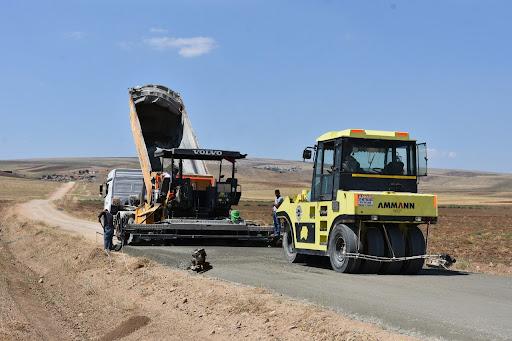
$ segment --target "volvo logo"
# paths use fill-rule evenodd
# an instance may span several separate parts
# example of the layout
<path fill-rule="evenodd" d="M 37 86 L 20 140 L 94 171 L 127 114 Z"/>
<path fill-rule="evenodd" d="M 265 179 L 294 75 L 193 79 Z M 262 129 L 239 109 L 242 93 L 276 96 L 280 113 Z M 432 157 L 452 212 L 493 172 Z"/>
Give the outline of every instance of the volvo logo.
<path fill-rule="evenodd" d="M 222 151 L 214 150 L 206 150 L 200 149 L 202 150 L 193 150 L 194 154 L 198 155 L 213 156 L 222 156 Z"/>

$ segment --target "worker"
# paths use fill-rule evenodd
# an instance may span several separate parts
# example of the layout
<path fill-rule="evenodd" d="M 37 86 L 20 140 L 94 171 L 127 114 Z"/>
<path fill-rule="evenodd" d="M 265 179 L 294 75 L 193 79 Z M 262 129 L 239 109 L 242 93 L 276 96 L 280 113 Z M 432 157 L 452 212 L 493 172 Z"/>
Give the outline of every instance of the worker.
<path fill-rule="evenodd" d="M 342 169 L 344 172 L 348 172 L 352 173 L 361 171 L 360 163 L 355 159 L 353 155 L 349 154 L 350 155 L 347 155 L 342 163 Z"/>
<path fill-rule="evenodd" d="M 283 202 L 284 200 L 280 193 L 280 189 L 276 189 L 275 192 L 275 198 L 273 206 L 273 214 L 274 232 L 273 237 L 279 238 L 279 237 L 281 233 L 281 225 L 278 218 L 277 217 L 277 210 Z"/>
<path fill-rule="evenodd" d="M 168 197 L 168 194 L 170 187 L 172 179 L 170 174 L 167 172 L 163 172 L 162 177 L 162 182 L 161 187 L 160 198 L 158 198 L 157 202 L 163 202 L 166 197 Z"/>
<path fill-rule="evenodd" d="M 404 164 L 401 160 L 400 156 L 396 153 L 394 159 L 384 167 L 383 172 L 385 174 L 399 175 L 403 175 L 404 173 Z"/>
<path fill-rule="evenodd" d="M 114 231 L 113 219 L 113 215 L 110 213 L 108 209 L 103 210 L 98 216 L 98 219 L 103 228 L 104 232 L 104 250 L 108 252 L 109 251 L 113 249 L 113 242 L 112 242 Z"/>

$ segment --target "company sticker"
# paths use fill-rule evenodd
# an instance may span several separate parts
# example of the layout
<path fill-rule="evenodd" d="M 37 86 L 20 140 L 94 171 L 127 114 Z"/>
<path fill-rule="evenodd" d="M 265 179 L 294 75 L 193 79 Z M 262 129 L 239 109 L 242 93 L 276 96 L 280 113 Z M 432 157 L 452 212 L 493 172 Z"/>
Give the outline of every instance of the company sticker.
<path fill-rule="evenodd" d="M 296 215 L 297 221 L 301 221 L 302 213 L 302 209 L 300 205 L 298 207 L 297 205 L 296 211 Z"/>
<path fill-rule="evenodd" d="M 374 200 L 373 195 L 363 194 L 358 194 L 356 200 L 356 206 L 363 207 L 370 207 L 374 205 Z"/>

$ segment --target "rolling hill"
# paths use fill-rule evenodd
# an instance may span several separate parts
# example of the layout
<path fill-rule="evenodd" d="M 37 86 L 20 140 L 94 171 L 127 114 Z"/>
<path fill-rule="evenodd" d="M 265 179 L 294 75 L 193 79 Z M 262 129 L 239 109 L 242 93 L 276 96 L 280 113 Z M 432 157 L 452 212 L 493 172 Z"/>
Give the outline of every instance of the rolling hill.
<path fill-rule="evenodd" d="M 420 179 L 420 191 L 427 193 L 437 193 L 441 204 L 458 205 L 503 204 L 512 204 L 512 174 L 457 170 L 431 169 L 428 177 Z M 280 188 L 283 194 L 288 195 L 295 194 L 300 189 L 309 187 L 311 179 L 312 163 L 308 162 L 255 158 L 250 158 L 239 162 L 237 175 L 242 185 L 243 198 L 249 200 L 271 200 L 274 188 Z M 104 179 L 108 171 L 113 168 L 138 168 L 138 160 L 133 157 L 114 157 L 110 158 L 62 158 L 0 161 L 0 181 L 5 176 L 15 177 L 40 178 L 45 175 L 56 174 L 63 175 L 78 174 L 80 170 L 87 170 L 96 177 L 90 185 L 90 192 L 95 194 L 95 189 Z M 212 174 L 218 175 L 217 165 L 209 164 L 209 169 Z M 223 166 L 224 172 L 228 173 L 229 167 Z"/>

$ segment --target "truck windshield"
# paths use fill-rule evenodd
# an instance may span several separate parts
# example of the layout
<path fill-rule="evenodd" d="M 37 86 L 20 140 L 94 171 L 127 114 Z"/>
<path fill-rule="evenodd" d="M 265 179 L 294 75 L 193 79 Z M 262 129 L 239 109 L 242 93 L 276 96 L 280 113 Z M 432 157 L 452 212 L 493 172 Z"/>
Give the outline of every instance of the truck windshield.
<path fill-rule="evenodd" d="M 343 140 L 342 155 L 342 172 L 347 173 L 377 174 L 388 175 L 416 175 L 416 160 L 415 156 L 416 146 L 414 141 L 377 140 L 361 139 L 354 139 L 352 138 Z"/>
<path fill-rule="evenodd" d="M 116 178 L 113 190 L 113 195 L 117 197 L 128 198 L 133 195 L 138 195 L 142 192 L 143 180 L 141 177 L 140 179 L 131 177 L 132 178 Z"/>

